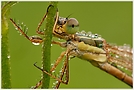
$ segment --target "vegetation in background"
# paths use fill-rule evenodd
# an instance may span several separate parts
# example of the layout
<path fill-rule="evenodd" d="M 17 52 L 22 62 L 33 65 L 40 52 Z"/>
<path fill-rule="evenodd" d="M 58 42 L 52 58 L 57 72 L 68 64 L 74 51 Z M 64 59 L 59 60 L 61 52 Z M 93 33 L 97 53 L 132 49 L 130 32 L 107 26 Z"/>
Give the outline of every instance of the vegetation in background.
<path fill-rule="evenodd" d="M 44 40 L 42 49 L 43 51 L 43 56 L 42 54 L 43 57 L 42 62 L 43 66 L 43 70 L 45 70 L 49 72 L 50 71 L 51 57 L 51 51 L 50 53 L 51 49 L 51 45 L 52 33 L 54 22 L 54 17 L 56 13 L 57 9 L 57 2 L 51 2 L 50 4 L 54 6 L 49 8 L 47 17 L 46 22 L 46 31 L 45 29 L 43 38 Z M 50 76 L 46 75 L 48 74 L 43 73 L 43 81 L 41 89 L 42 88 L 49 88 Z"/>
<path fill-rule="evenodd" d="M 1 62 L 2 66 L 2 88 L 7 89 L 11 88 L 11 83 L 10 68 L 10 56 L 9 52 L 8 37 L 8 32 L 9 30 L 8 25 L 9 19 L 10 9 L 13 5 L 17 3 L 18 2 L 2 2 L 1 15 L 1 19 L 2 29 L 1 36 L 2 44 L 1 42 L 2 49 L 1 47 L 2 52 L 1 50 L 2 58 L 2 64 Z"/>

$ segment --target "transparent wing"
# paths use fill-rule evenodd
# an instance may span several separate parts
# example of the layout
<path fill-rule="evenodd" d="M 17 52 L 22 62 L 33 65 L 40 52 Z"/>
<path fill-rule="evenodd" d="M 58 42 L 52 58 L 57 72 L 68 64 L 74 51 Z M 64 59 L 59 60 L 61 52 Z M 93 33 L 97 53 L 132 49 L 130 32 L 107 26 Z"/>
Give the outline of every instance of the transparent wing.
<path fill-rule="evenodd" d="M 132 58 L 133 54 L 132 50 L 129 45 L 124 44 L 123 46 L 119 46 L 110 44 L 107 44 L 108 56 L 108 63 L 124 72 L 130 76 L 132 76 L 132 72 L 133 68 L 132 69 L 133 63 Z"/>

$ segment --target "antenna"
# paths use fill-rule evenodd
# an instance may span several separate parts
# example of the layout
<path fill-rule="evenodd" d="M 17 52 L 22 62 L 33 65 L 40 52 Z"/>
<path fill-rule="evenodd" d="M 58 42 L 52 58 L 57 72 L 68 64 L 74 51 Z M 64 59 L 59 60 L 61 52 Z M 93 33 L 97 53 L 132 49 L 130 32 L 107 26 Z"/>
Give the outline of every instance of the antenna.
<path fill-rule="evenodd" d="M 66 18 L 67 20 L 68 18 L 69 17 L 74 13 L 69 14 Z"/>

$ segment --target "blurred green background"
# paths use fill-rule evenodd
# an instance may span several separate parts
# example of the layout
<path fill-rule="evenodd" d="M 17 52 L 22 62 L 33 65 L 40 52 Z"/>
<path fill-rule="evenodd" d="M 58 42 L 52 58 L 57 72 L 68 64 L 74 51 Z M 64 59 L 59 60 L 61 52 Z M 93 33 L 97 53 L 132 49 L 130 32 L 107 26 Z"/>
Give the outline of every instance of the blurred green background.
<path fill-rule="evenodd" d="M 73 14 L 69 17 L 73 17 L 76 18 L 79 22 L 80 26 L 80 30 L 91 31 L 94 33 L 100 34 L 107 42 L 116 43 L 117 45 L 130 44 L 131 48 L 132 46 L 132 2 L 59 2 L 58 5 L 58 9 L 60 13 L 60 16 L 65 17 L 66 17 L 71 14 Z M 24 37 L 19 35 L 14 28 L 14 27 L 10 21 L 9 26 L 9 42 L 11 58 L 11 74 L 12 88 L 30 88 L 30 87 L 35 85 L 40 79 L 41 75 L 42 72 L 33 66 L 33 63 L 38 62 L 37 65 L 41 67 L 41 54 L 42 56 L 41 49 L 41 45 L 37 46 L 34 45 L 25 38 Z M 75 58 L 69 61 L 69 68 L 70 75 L 69 84 L 67 85 L 61 84 L 60 88 L 114 88 L 130 88 L 130 87 L 121 81 L 101 70 L 93 66 L 89 63 L 86 61 L 76 58 Z M 20 2 L 11 8 L 11 13 L 10 17 L 20 21 L 20 22 L 24 22 L 28 27 L 29 28 L 28 33 L 29 36 L 36 35 L 36 29 L 38 24 L 45 13 L 47 8 L 49 4 L 48 2 Z M 51 54 L 52 54 L 51 59 L 52 64 L 57 59 L 61 52 L 65 50 L 66 49 L 63 49 L 57 45 L 53 45 L 52 47 Z M 50 89 L 52 87 L 52 83 L 56 82 L 55 81 L 54 79 L 51 79 Z M 58 72 L 61 67 L 62 63 L 58 66 Z M 45 24 L 43 27 L 45 28 Z"/>

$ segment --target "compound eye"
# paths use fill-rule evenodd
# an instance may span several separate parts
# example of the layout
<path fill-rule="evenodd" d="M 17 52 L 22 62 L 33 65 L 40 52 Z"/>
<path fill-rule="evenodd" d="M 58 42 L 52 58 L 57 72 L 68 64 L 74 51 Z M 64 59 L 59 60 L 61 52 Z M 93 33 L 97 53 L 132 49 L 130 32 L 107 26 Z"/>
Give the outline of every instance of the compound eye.
<path fill-rule="evenodd" d="M 66 23 L 67 23 L 67 26 L 66 31 L 68 34 L 72 34 L 76 33 L 79 29 L 79 23 L 75 18 L 72 18 L 68 19 Z"/>
<path fill-rule="evenodd" d="M 79 26 L 79 22 L 74 18 L 70 18 L 67 22 L 68 26 L 73 26 L 71 27 L 78 26 Z"/>

